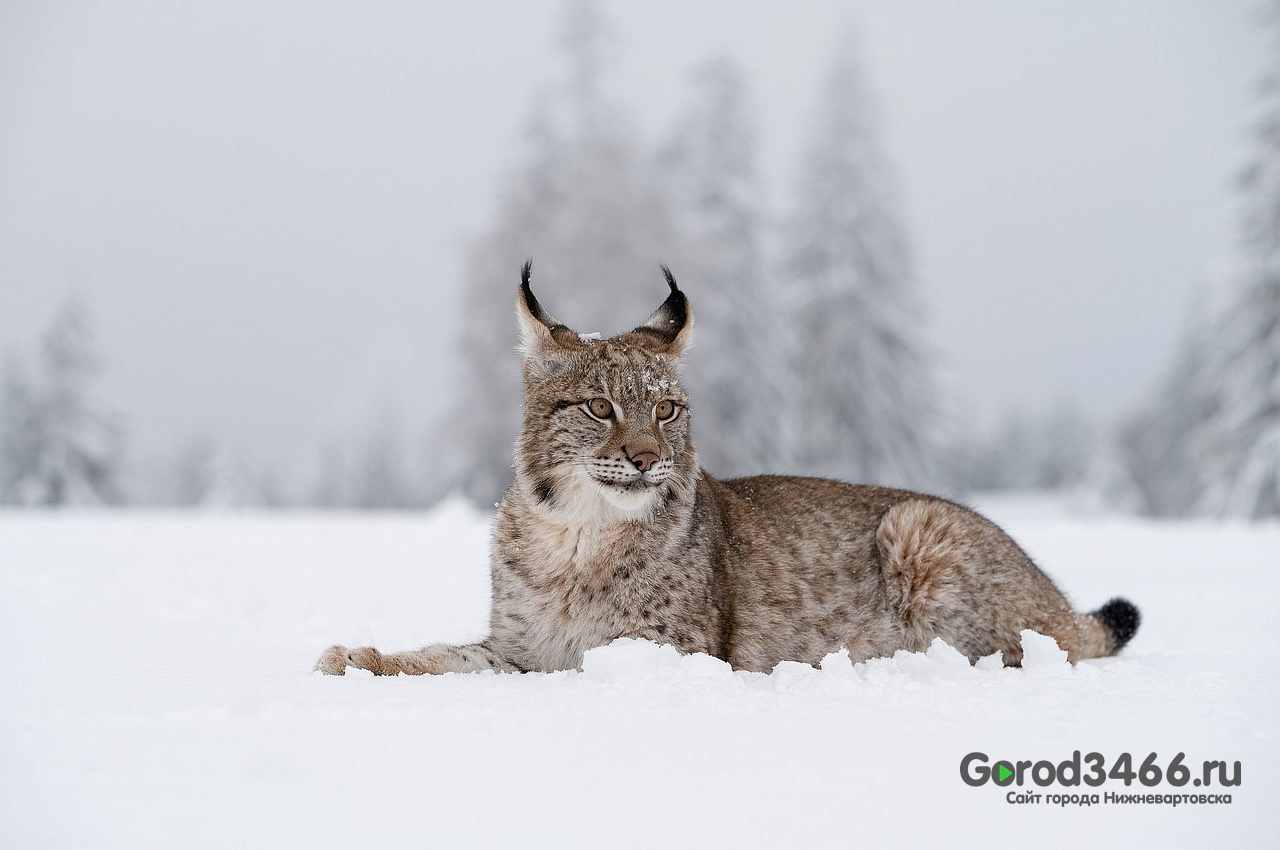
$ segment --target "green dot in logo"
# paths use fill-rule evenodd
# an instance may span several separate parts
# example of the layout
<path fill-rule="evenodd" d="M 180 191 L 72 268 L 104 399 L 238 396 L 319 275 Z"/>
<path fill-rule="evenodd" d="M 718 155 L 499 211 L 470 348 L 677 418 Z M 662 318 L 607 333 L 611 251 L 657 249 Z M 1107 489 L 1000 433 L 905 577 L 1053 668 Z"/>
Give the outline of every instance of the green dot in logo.
<path fill-rule="evenodd" d="M 995 783 L 1000 786 L 1007 786 L 1012 783 L 1014 776 L 1014 771 L 1010 763 L 1003 761 L 998 761 L 993 766 L 993 775 Z"/>

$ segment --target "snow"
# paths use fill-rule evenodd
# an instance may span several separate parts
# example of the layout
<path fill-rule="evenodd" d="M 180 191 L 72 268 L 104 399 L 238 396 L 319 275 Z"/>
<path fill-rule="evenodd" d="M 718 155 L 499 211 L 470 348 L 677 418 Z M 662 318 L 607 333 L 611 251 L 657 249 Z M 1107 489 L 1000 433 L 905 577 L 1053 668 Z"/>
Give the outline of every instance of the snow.
<path fill-rule="evenodd" d="M 0 512 L 0 845 L 8 847 L 705 847 L 991 846 L 1003 839 L 1044 846 L 1147 844 L 1261 846 L 1275 841 L 1280 739 L 1275 722 L 1280 680 L 1274 613 L 1280 597 L 1280 526 L 1078 519 L 1044 508 L 992 502 L 989 509 L 1085 609 L 1122 594 L 1143 608 L 1144 625 L 1122 656 L 1068 666 L 1050 638 L 1024 633 L 1025 669 L 1004 669 L 987 658 L 972 666 L 947 644 L 857 664 L 835 652 L 816 667 L 786 662 L 769 675 L 732 671 L 719 660 L 626 639 L 588 653 L 582 673 L 378 678 L 360 673 L 328 678 L 310 671 L 319 650 L 333 643 L 398 649 L 483 635 L 487 612 L 487 518 L 453 502 L 426 514 Z M 1183 751 L 1196 776 L 1204 759 L 1242 762 L 1240 787 L 1179 790 L 1232 793 L 1231 805 L 1059 805 L 1006 803 L 1007 792 L 1080 793 L 1090 788 L 968 786 L 960 780 L 959 761 L 974 750 L 996 759 L 1063 761 L 1075 751 L 1133 755 L 1135 769 L 1151 751 L 1163 765 Z M 1108 780 L 1099 793 L 1175 792 Z"/>
<path fill-rule="evenodd" d="M 1022 668 L 1029 673 L 1062 675 L 1071 673 L 1067 653 L 1061 649 L 1053 638 L 1039 634 L 1030 630 L 1021 630 L 1021 647 L 1024 653 Z"/>

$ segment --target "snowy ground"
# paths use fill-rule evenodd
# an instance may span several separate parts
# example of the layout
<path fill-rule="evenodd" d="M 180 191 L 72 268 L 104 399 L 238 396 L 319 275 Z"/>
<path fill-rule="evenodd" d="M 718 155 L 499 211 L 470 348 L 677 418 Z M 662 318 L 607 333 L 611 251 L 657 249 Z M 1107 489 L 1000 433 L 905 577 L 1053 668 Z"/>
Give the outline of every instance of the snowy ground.
<path fill-rule="evenodd" d="M 1007 838 L 1031 846 L 1274 846 L 1280 827 L 1279 641 L 1280 526 L 1180 525 L 1066 517 L 1053 510 L 993 502 L 986 506 L 1084 608 L 1123 593 L 1143 608 L 1144 626 L 1124 656 L 1068 668 L 1051 660 L 1024 671 L 972 669 L 945 650 L 852 666 L 833 657 L 822 671 L 791 665 L 769 676 L 732 673 L 708 658 L 677 659 L 646 645 L 617 646 L 589 656 L 586 672 L 379 679 L 359 672 L 338 679 L 309 672 L 318 652 L 333 642 L 397 649 L 482 635 L 487 615 L 486 519 L 454 504 L 429 515 L 2 513 L 0 526 L 0 847 L 342 847 L 707 847 L 992 846 Z M 1203 760 L 1241 761 L 1241 784 L 1234 788 L 1143 787 L 1109 779 L 1102 788 L 970 787 L 961 781 L 959 763 L 972 750 L 997 758 L 1062 761 L 1078 750 L 1140 761 L 1154 751 L 1162 767 L 1181 751 L 1197 777 Z M 1230 805 L 1105 804 L 1088 807 L 1006 803 L 1009 793 L 1231 793 Z"/>

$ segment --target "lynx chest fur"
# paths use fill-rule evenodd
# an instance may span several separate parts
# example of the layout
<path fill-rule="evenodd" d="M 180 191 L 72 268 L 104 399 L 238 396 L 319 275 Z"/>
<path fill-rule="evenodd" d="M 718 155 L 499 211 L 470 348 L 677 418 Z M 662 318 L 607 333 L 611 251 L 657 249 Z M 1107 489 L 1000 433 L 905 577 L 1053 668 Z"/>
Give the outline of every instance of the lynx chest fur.
<path fill-rule="evenodd" d="M 1073 660 L 1116 652 L 1136 630 L 1139 615 L 1133 605 L 1117 598 L 1090 614 L 1077 613 L 1049 578 L 995 525 L 959 504 L 911 492 L 811 478 L 766 476 L 720 481 L 700 470 L 691 433 L 690 402 L 681 385 L 680 361 L 694 323 L 687 300 L 665 267 L 670 295 L 649 320 L 632 331 L 607 339 L 585 339 L 550 316 L 533 296 L 527 264 L 516 304 L 523 348 L 524 414 L 515 454 L 515 480 L 498 508 L 491 549 L 492 600 L 489 637 L 464 646 L 437 644 L 402 654 L 335 646 L 323 653 L 316 667 L 333 674 L 353 665 L 382 674 L 478 671 L 546 671 L 579 667 L 585 652 L 619 637 L 638 637 L 720 657 L 738 668 L 767 671 L 783 659 L 814 663 L 830 652 L 846 647 L 855 661 L 903 649 L 920 650 L 940 636 L 971 658 L 1001 651 L 1006 664 L 1020 663 L 1020 631 L 1028 627 L 1053 636 Z"/>

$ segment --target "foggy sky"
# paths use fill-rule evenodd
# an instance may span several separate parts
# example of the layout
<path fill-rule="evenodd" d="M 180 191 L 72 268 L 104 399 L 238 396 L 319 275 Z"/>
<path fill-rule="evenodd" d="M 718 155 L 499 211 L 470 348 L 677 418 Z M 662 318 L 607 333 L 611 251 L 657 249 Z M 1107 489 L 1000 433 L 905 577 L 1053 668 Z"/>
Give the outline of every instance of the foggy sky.
<path fill-rule="evenodd" d="M 107 362 L 100 393 L 122 417 L 134 458 L 159 458 L 198 434 L 210 435 L 258 464 L 276 465 L 295 477 L 310 469 L 317 440 L 376 404 L 398 399 L 408 429 L 443 409 L 450 387 L 444 359 L 456 332 L 462 246 L 487 221 L 501 173 L 514 166 L 533 93 L 554 79 L 557 3 L 308 3 L 222 2 L 188 9 L 165 3 L 0 3 L 0 354 L 26 346 L 69 290 L 83 292 L 94 311 Z M 1011 407 L 1032 411 L 1071 397 L 1090 415 L 1111 420 L 1135 408 L 1167 365 L 1193 289 L 1219 284 L 1230 268 L 1236 210 L 1231 181 L 1245 161 L 1251 86 L 1262 68 L 1266 40 L 1254 30 L 1255 3 L 1147 2 L 1060 5 L 812 2 L 605 3 L 614 30 L 607 87 L 632 110 L 649 143 L 665 136 L 686 100 L 691 69 L 718 51 L 744 65 L 753 89 L 768 194 L 781 214 L 790 200 L 797 157 L 840 26 L 855 25 L 904 194 L 905 212 L 952 406 L 963 423 L 986 429 Z M 697 282 L 681 279 L 697 308 Z"/>

